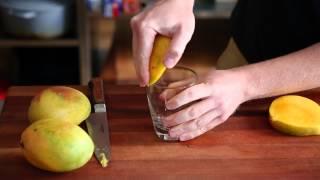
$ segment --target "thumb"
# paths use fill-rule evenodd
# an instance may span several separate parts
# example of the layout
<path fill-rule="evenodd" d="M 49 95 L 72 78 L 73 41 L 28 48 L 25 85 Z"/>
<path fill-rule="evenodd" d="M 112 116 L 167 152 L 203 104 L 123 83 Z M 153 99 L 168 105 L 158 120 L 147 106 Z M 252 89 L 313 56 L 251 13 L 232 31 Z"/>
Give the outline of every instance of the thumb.
<path fill-rule="evenodd" d="M 173 35 L 169 49 L 165 58 L 165 59 L 164 63 L 167 68 L 171 68 L 175 66 L 178 62 L 182 56 L 184 51 L 187 44 L 191 38 L 191 35 L 189 35 L 180 31 L 178 31 Z"/>

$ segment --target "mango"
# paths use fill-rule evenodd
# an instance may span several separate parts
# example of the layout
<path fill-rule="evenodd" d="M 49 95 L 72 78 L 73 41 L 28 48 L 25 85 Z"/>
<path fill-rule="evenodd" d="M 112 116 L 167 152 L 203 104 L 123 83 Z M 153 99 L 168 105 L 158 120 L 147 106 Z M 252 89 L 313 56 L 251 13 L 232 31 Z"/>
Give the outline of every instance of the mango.
<path fill-rule="evenodd" d="M 73 123 L 78 125 L 90 115 L 91 111 L 91 107 L 90 102 L 86 96 L 81 92 L 73 88 L 68 87 L 64 86 L 55 86 L 46 89 L 36 95 L 31 101 L 28 112 L 28 118 L 30 121 L 32 123 L 39 120 L 44 119 L 52 118 L 58 120 L 67 120 Z"/>
<path fill-rule="evenodd" d="M 164 60 L 170 45 L 171 39 L 165 36 L 159 35 L 157 35 L 155 39 L 152 51 L 150 58 L 149 65 L 149 71 L 150 77 L 149 81 L 148 86 L 150 86 L 157 82 L 161 77 L 164 72 L 165 72 L 166 68 L 164 64 Z"/>
<path fill-rule="evenodd" d="M 77 169 L 81 167 L 87 163 L 91 158 L 94 150 L 94 146 L 93 142 L 87 133 L 82 129 L 78 126 L 66 121 L 62 124 L 60 120 L 52 119 L 46 119 L 44 120 L 38 121 L 32 124 L 24 130 L 21 136 L 21 146 L 24 156 L 27 160 L 29 162 L 36 167 L 45 170 L 55 172 L 65 172 Z"/>
<path fill-rule="evenodd" d="M 320 108 L 318 104 L 310 99 L 301 96 L 293 95 L 287 95 L 278 98 L 274 100 L 271 104 L 269 108 L 270 120 L 272 127 L 279 131 L 290 135 L 299 136 L 320 135 Z"/>

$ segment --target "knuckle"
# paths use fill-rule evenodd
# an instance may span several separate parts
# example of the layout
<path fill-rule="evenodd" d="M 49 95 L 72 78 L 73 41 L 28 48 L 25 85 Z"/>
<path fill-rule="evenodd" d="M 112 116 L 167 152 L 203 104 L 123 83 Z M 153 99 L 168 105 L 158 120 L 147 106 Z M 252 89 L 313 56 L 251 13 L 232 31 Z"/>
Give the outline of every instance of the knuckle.
<path fill-rule="evenodd" d="M 220 108 L 223 104 L 223 98 L 220 96 L 216 94 L 214 94 L 214 98 L 217 104 L 217 106 L 218 104 Z"/>
<path fill-rule="evenodd" d="M 192 118 L 193 118 L 197 115 L 198 111 L 196 108 L 192 107 L 191 106 L 188 112 L 189 117 Z"/>
<path fill-rule="evenodd" d="M 187 97 L 191 99 L 194 97 L 194 92 L 190 90 L 188 91 L 187 92 Z"/>
<path fill-rule="evenodd" d="M 188 126 L 184 127 L 184 131 L 188 132 L 189 130 L 189 132 L 192 131 L 196 130 L 197 128 L 197 127 L 196 123 L 190 123 Z"/>
<path fill-rule="evenodd" d="M 216 102 L 213 98 L 209 98 L 211 99 L 208 99 L 208 105 L 213 108 L 214 107 L 218 104 Z"/>
<path fill-rule="evenodd" d="M 134 16 L 130 21 L 131 28 L 135 31 L 141 33 L 141 31 L 145 30 L 148 25 L 149 24 L 145 21 L 147 20 L 142 19 L 137 16 Z"/>
<path fill-rule="evenodd" d="M 131 18 L 130 23 L 132 29 L 136 29 L 138 22 L 138 16 L 135 16 Z"/>
<path fill-rule="evenodd" d="M 191 127 L 193 131 L 194 130 L 199 129 L 199 126 L 196 120 L 195 120 L 191 123 Z"/>
<path fill-rule="evenodd" d="M 140 29 L 145 29 L 148 25 L 147 21 L 143 20 L 141 21 L 139 21 L 138 25 Z"/>
<path fill-rule="evenodd" d="M 206 120 L 203 119 L 198 119 L 194 120 L 198 123 L 195 123 L 197 128 L 197 129 L 201 129 L 203 126 L 202 127 L 202 122 Z"/>

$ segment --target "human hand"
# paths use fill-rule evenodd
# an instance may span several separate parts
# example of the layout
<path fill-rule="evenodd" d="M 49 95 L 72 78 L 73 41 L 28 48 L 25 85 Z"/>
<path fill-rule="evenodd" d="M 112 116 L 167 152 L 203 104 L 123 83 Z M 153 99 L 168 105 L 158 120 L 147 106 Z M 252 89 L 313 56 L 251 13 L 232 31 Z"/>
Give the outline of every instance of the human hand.
<path fill-rule="evenodd" d="M 191 105 L 165 118 L 163 122 L 165 126 L 170 128 L 169 135 L 175 138 L 179 138 L 180 141 L 184 141 L 192 139 L 208 131 L 227 120 L 240 104 L 246 101 L 246 79 L 243 75 L 231 70 L 213 70 L 200 79 L 200 83 L 188 88 L 177 94 L 173 95 L 174 92 L 168 92 L 162 95 L 163 96 L 169 95 L 170 96 L 166 104 L 167 109 L 172 110 L 191 103 Z"/>
<path fill-rule="evenodd" d="M 181 57 L 187 44 L 190 40 L 194 31 L 195 21 L 193 10 L 193 6 L 194 0 L 158 0 L 153 6 L 146 9 L 142 12 L 131 19 L 131 26 L 133 33 L 133 55 L 136 72 L 141 86 L 147 85 L 149 78 L 149 62 L 154 40 L 156 35 L 159 34 L 172 38 L 170 47 L 167 53 L 164 63 L 167 68 L 171 68 L 174 67 Z"/>

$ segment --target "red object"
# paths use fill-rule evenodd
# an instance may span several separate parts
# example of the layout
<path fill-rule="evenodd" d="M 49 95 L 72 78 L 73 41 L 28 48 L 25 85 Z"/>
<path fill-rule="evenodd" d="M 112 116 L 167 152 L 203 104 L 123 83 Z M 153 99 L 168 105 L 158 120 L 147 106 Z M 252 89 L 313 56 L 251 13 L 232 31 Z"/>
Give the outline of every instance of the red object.
<path fill-rule="evenodd" d="M 5 80 L 0 80 L 0 100 L 4 100 L 6 98 L 7 90 L 9 86 L 9 82 Z"/>
<path fill-rule="evenodd" d="M 124 0 L 123 3 L 123 5 L 124 13 L 129 14 L 129 15 L 132 14 L 138 13 L 140 10 L 140 1 L 138 0 Z"/>
<path fill-rule="evenodd" d="M 117 3 L 113 3 L 112 8 L 113 18 L 117 18 L 119 16 L 120 12 L 119 5 Z"/>

